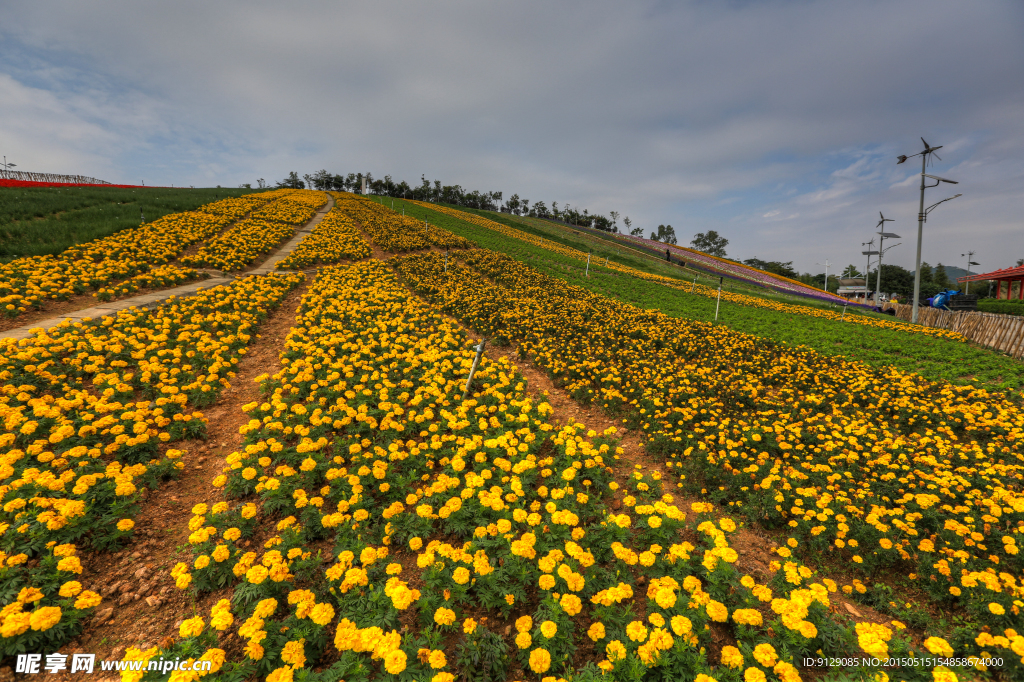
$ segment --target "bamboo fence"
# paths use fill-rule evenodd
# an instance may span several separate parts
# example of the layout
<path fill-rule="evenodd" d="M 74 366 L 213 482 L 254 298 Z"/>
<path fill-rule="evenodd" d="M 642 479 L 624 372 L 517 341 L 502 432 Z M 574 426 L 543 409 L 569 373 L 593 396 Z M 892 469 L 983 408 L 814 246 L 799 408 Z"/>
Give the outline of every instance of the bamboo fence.
<path fill-rule="evenodd" d="M 0 170 L 0 179 L 35 182 L 40 182 L 60 184 L 88 184 L 105 185 L 111 183 L 88 176 L 20 171 Z"/>
<path fill-rule="evenodd" d="M 917 322 L 923 326 L 946 329 L 960 333 L 970 340 L 980 344 L 1006 353 L 1015 359 L 1024 358 L 1024 316 L 1007 315 L 972 311 L 950 311 L 927 307 L 919 307 Z M 909 323 L 912 313 L 912 305 L 896 304 L 896 317 Z"/>

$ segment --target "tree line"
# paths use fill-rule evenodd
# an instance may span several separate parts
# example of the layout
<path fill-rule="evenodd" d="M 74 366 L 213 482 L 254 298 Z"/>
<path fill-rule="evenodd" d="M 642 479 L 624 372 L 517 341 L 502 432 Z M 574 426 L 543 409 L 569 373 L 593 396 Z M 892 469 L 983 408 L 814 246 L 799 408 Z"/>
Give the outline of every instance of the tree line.
<path fill-rule="evenodd" d="M 283 180 L 276 183 L 277 188 L 314 189 L 324 191 L 345 191 L 362 194 L 365 179 L 366 194 L 446 204 L 474 209 L 495 211 L 515 215 L 554 220 L 618 234 L 621 214 L 611 210 L 607 216 L 591 212 L 587 209 L 552 201 L 549 207 L 545 201 L 532 201 L 515 193 L 505 199 L 503 191 L 468 190 L 457 184 L 445 185 L 439 180 L 430 181 L 423 175 L 418 185 L 411 185 L 404 180 L 396 182 L 389 174 L 377 179 L 370 173 L 333 174 L 323 169 L 314 173 L 301 176 L 293 171 Z M 621 220 L 626 230 L 633 234 L 642 234 L 641 228 L 633 228 L 631 219 L 627 216 Z M 259 188 L 267 187 L 265 180 L 256 181 Z M 659 237 L 665 234 L 665 226 L 659 226 Z"/>

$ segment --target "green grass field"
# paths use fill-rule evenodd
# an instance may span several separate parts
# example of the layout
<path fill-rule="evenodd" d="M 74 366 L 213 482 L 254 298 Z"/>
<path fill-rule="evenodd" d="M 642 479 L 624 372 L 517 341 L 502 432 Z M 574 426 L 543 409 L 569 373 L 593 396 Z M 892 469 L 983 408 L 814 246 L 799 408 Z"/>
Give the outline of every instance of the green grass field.
<path fill-rule="evenodd" d="M 71 246 L 104 237 L 129 227 L 139 226 L 143 214 L 147 222 L 170 213 L 191 210 L 216 200 L 251 193 L 253 190 L 222 188 L 188 189 L 182 188 L 139 188 L 133 189 L 93 187 L 42 188 L 4 188 L 0 189 L 0 261 L 9 261 L 16 257 L 57 254 Z"/>
<path fill-rule="evenodd" d="M 719 314 L 719 322 L 739 331 L 776 340 L 792 346 L 804 345 L 826 355 L 845 356 L 879 368 L 893 366 L 931 379 L 995 390 L 1024 389 L 1024 364 L 997 352 L 981 347 L 903 331 L 840 323 L 831 320 L 723 302 Z M 714 321 L 716 300 L 625 275 L 604 267 L 604 258 L 658 274 L 668 274 L 674 267 L 617 248 L 587 234 L 562 235 L 557 241 L 582 251 L 594 251 L 588 278 L 579 261 L 396 198 L 394 209 L 450 230 L 484 247 L 507 254 L 560 279 L 647 309 L 659 309 L 672 316 L 704 321 Z M 726 283 L 727 290 L 779 301 L 804 305 L 803 298 L 797 301 L 776 295 L 766 295 L 764 289 Z M 519 221 L 515 217 L 483 211 L 472 211 L 480 215 L 519 228 Z M 562 227 L 547 223 L 550 227 L 533 225 L 529 232 L 548 238 Z M 717 278 L 705 277 L 697 281 L 717 287 Z M 680 276 L 681 268 L 674 268 L 677 277 L 691 282 L 693 275 Z M 893 318 L 868 314 L 888 320 Z M 383 205 L 391 207 L 388 198 Z"/>

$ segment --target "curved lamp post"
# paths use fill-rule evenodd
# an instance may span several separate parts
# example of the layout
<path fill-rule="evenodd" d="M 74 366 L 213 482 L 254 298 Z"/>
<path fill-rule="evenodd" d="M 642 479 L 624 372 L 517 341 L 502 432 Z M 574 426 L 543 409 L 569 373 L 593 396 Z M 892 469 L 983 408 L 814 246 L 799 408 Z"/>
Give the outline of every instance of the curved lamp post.
<path fill-rule="evenodd" d="M 927 214 L 937 206 L 941 201 L 925 209 L 924 203 L 925 189 L 931 187 L 935 187 L 944 182 L 952 184 L 958 184 L 958 182 L 925 173 L 929 156 L 943 147 L 941 146 L 931 147 L 922 136 L 921 140 L 925 147 L 923 151 L 910 156 L 904 155 L 897 156 L 897 164 L 901 164 L 911 158 L 918 156 L 922 157 L 922 164 L 920 190 L 920 205 L 918 219 L 919 225 L 918 230 L 913 301 L 912 306 L 912 323 L 917 323 L 918 317 L 920 290 L 920 272 L 923 225 L 927 218 Z M 935 184 L 927 185 L 925 178 L 936 180 Z"/>

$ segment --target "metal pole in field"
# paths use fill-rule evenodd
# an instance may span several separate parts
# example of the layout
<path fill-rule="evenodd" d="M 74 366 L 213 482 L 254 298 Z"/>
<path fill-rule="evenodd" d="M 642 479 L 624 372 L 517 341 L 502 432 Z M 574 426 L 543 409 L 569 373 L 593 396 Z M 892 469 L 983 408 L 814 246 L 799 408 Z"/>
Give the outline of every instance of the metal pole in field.
<path fill-rule="evenodd" d="M 842 314 L 841 318 L 841 322 L 843 321 L 845 317 L 845 313 L 847 309 L 847 303 L 844 303 L 843 313 Z"/>
<path fill-rule="evenodd" d="M 482 339 L 480 343 L 475 347 L 476 353 L 467 381 L 462 399 L 463 403 L 468 396 L 468 395 L 473 378 L 478 366 L 486 345 L 487 339 Z"/>
<path fill-rule="evenodd" d="M 697 279 L 697 275 L 695 275 L 691 288 L 691 293 L 693 293 L 695 289 L 695 284 Z"/>
<path fill-rule="evenodd" d="M 590 278 L 589 277 L 589 265 L 591 257 L 591 253 L 588 253 L 588 256 L 586 270 L 586 277 Z"/>
<path fill-rule="evenodd" d="M 444 272 L 447 273 L 448 252 L 447 250 L 446 250 L 445 254 L 444 267 Z"/>
<path fill-rule="evenodd" d="M 718 296 L 716 306 L 715 321 L 717 321 L 719 313 L 719 309 L 721 297 L 722 287 L 724 277 L 720 277 L 720 282 L 718 290 Z"/>

